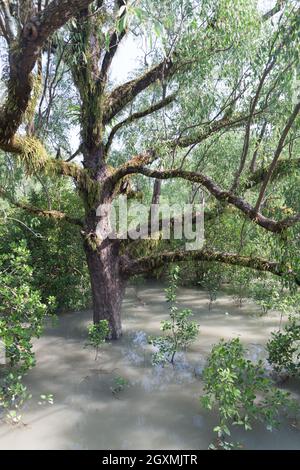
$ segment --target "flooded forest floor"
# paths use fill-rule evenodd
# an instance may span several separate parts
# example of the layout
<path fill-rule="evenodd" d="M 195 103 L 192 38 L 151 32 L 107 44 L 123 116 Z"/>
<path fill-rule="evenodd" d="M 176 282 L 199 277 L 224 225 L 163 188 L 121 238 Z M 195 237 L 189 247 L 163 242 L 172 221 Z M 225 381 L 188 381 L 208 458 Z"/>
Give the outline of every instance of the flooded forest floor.
<path fill-rule="evenodd" d="M 217 423 L 217 416 L 201 409 L 199 398 L 202 392 L 201 372 L 212 345 L 222 338 L 240 337 L 243 343 L 247 346 L 249 358 L 256 360 L 265 357 L 264 345 L 272 331 L 279 326 L 280 316 L 274 311 L 263 317 L 258 316 L 258 308 L 247 301 L 239 308 L 228 294 L 220 294 L 211 311 L 208 310 L 208 297 L 205 291 L 194 288 L 179 288 L 178 299 L 180 305 L 193 310 L 194 318 L 200 325 L 200 336 L 187 352 L 178 354 L 175 367 L 152 367 L 151 362 L 151 347 L 148 343 L 148 335 L 160 335 L 160 322 L 167 318 L 168 312 L 162 284 L 148 282 L 136 288 L 128 287 L 123 306 L 123 323 L 124 333 L 121 340 L 106 344 L 102 347 L 97 362 L 93 350 L 84 346 L 87 340 L 87 326 L 91 321 L 91 311 L 62 314 L 55 326 L 49 325 L 41 338 L 35 342 L 37 366 L 28 373 L 25 383 L 33 397 L 22 410 L 22 422 L 17 425 L 0 424 L 0 449 L 206 449 L 215 437 L 212 430 Z M 250 432 L 235 430 L 232 438 L 241 442 L 246 449 L 300 449 L 300 430 L 287 421 L 277 430 L 269 432 L 260 423 Z M 54 394 L 54 404 L 39 403 L 41 394 Z M 299 384 L 290 382 L 285 387 L 299 397 Z"/>

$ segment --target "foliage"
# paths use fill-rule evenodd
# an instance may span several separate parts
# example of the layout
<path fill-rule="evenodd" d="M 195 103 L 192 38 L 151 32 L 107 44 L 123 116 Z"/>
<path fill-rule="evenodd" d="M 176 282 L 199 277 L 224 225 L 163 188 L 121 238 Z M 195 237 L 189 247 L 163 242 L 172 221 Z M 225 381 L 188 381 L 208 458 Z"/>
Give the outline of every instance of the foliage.
<path fill-rule="evenodd" d="M 243 302 L 249 297 L 249 282 L 253 279 L 253 274 L 250 270 L 246 269 L 235 269 L 230 281 L 230 288 L 233 292 L 233 296 L 239 307 L 242 307 Z"/>
<path fill-rule="evenodd" d="M 118 376 L 114 378 L 114 383 L 112 387 L 110 389 L 113 395 L 116 396 L 120 393 L 125 390 L 125 388 L 129 387 L 130 383 L 128 380 L 123 377 L 119 376 Z"/>
<path fill-rule="evenodd" d="M 278 288 L 274 287 L 268 289 L 264 283 L 256 283 L 251 290 L 252 297 L 255 301 L 260 307 L 264 315 L 268 313 L 268 311 L 272 309 L 275 305 L 275 301 L 279 299 L 280 295 Z"/>
<path fill-rule="evenodd" d="M 99 177 L 149 149 L 155 149 L 158 158 L 153 167 L 163 170 L 180 168 L 205 175 L 220 187 L 220 201 L 205 189 L 207 219 L 205 227 L 206 248 L 250 257 L 257 256 L 277 262 L 283 270 L 300 275 L 300 250 L 299 223 L 280 234 L 268 233 L 256 224 L 251 209 L 248 217 L 227 201 L 229 192 L 234 191 L 246 203 L 255 206 L 261 185 L 254 177 L 266 171 L 279 148 L 281 156 L 260 207 L 263 216 L 279 221 L 300 212 L 299 158 L 299 114 L 284 139 L 280 139 L 291 115 L 299 61 L 299 12 L 296 1 L 276 2 L 282 9 L 275 19 L 264 21 L 259 4 L 256 0 L 202 0 L 142 0 L 117 7 L 116 2 L 92 2 L 42 45 L 42 63 L 32 67 L 32 93 L 28 84 L 23 89 L 13 79 L 27 74 L 19 66 L 39 55 L 27 53 L 33 43 L 29 41 L 19 52 L 12 46 L 22 42 L 24 27 L 20 2 L 14 1 L 10 12 L 18 37 L 8 41 L 2 57 L 10 112 L 6 123 L 4 99 L 1 145 L 4 151 L 17 144 L 18 148 L 0 156 L 1 184 L 15 200 L 43 208 L 61 210 L 71 216 L 85 218 L 90 231 L 91 201 L 95 204 L 95 185 L 82 185 L 83 179 L 66 183 L 66 162 L 77 148 L 78 168 L 74 165 L 70 177 L 85 168 L 87 174 Z M 4 230 L 1 225 L 0 252 L 12 256 L 11 242 L 26 238 L 34 273 L 30 281 L 32 298 L 36 291 L 34 306 L 46 303 L 49 296 L 55 296 L 60 310 L 85 308 L 91 301 L 88 272 L 79 227 L 30 215 L 22 215 L 20 210 L 5 207 Z M 265 313 L 273 307 L 287 313 L 291 307 L 289 278 L 280 283 L 267 276 L 237 268 L 189 262 L 182 269 L 189 273 L 186 278 L 208 289 L 211 309 L 222 282 L 234 282 L 235 294 L 241 304 L 248 292 Z M 151 341 L 158 349 L 157 360 L 173 362 L 177 350 L 186 347 L 196 336 L 196 325 L 190 322 L 191 310 L 177 310 L 175 294 L 170 300 L 170 319 L 162 324 L 164 335 Z M 162 182 L 161 198 L 182 204 L 194 201 L 195 189 L 190 182 L 176 179 Z M 120 42 L 131 41 L 136 51 L 134 66 L 128 77 L 114 77 L 114 68 L 122 70 L 122 54 L 116 53 Z M 183 241 L 144 243 L 145 250 L 135 249 L 134 258 L 171 248 L 183 248 Z M 6 141 L 6 129 L 15 119 L 15 93 L 19 93 L 20 113 L 28 126 Z M 139 119 L 128 119 L 174 92 L 177 97 L 167 110 L 163 109 Z M 151 202 L 152 182 L 140 175 L 131 178 L 135 188 L 143 192 L 145 201 Z M 30 348 L 16 349 L 10 344 L 12 360 L 34 362 Z M 163 74 L 155 73 L 155 80 L 145 88 L 145 73 L 164 60 Z M 124 120 L 108 155 L 103 153 L 110 131 Z M 119 108 L 113 98 L 129 89 L 135 79 L 134 93 L 122 99 Z M 242 164 L 240 184 L 232 190 L 234 176 Z M 59 162 L 62 173 L 61 178 L 54 176 L 53 169 Z M 25 113 L 26 94 L 32 98 Z M 25 167 L 26 177 L 20 170 L 17 160 Z M 2 15 L 5 29 L 8 20 L 6 12 Z M 286 164 L 284 172 L 278 170 L 282 161 Z M 168 66 L 173 63 L 173 72 L 168 75 Z M 76 130 L 80 130 L 80 142 L 77 142 Z M 26 22 L 33 12 L 26 11 Z M 39 31 L 41 40 L 48 35 Z M 14 64 L 14 56 L 22 59 Z M 57 155 L 48 162 L 49 155 Z M 191 144 L 184 146 L 185 138 Z M 17 317 L 15 327 L 20 329 Z"/>
<path fill-rule="evenodd" d="M 39 405 L 43 405 L 47 404 L 52 405 L 54 404 L 54 399 L 53 394 L 41 394 L 40 397 L 41 401 L 38 402 Z"/>
<path fill-rule="evenodd" d="M 271 310 L 276 310 L 282 312 L 283 314 L 287 314 L 293 311 L 299 307 L 299 293 L 293 289 L 286 289 L 284 284 L 272 279 L 266 278 L 268 279 L 257 280 L 253 282 L 248 290 L 249 295 L 261 309 L 262 313 L 265 315 Z"/>
<path fill-rule="evenodd" d="M 275 371 L 279 373 L 282 372 L 286 372 L 292 376 L 299 376 L 300 372 L 300 324 L 299 317 L 289 316 L 288 322 L 284 325 L 283 329 L 271 333 L 271 339 L 267 342 L 268 359 L 269 363 L 273 366 Z"/>
<path fill-rule="evenodd" d="M 0 390 L 0 406 L 6 409 L 18 410 L 30 396 L 22 382 L 23 375 L 35 365 L 35 356 L 32 350 L 32 339 L 40 337 L 45 320 L 51 313 L 54 307 L 54 299 L 50 297 L 46 303 L 42 302 L 40 293 L 32 287 L 32 281 L 33 271 L 29 263 L 30 256 L 24 241 L 17 244 L 12 244 L 8 253 L 0 255 L 0 274 L 1 278 L 0 291 L 0 338 L 6 349 L 6 358 L 8 363 L 5 367 Z M 13 412 L 6 416 L 16 419 L 17 413 Z"/>
<path fill-rule="evenodd" d="M 166 335 L 157 337 L 150 338 L 149 341 L 157 350 L 153 355 L 152 360 L 153 364 L 160 364 L 164 365 L 167 362 L 174 364 L 175 355 L 179 351 L 187 348 L 196 338 L 199 332 L 199 328 L 198 324 L 190 319 L 193 314 L 190 309 L 184 309 L 180 310 L 177 306 L 177 286 L 179 275 L 179 267 L 175 266 L 170 272 L 169 283 L 169 287 L 165 290 L 166 294 L 166 300 L 169 304 L 170 315 L 169 313 L 170 320 L 161 321 L 161 329 Z"/>
<path fill-rule="evenodd" d="M 91 303 L 91 294 L 88 270 L 86 264 L 80 233 L 77 227 L 67 223 L 33 215 L 17 209 L 8 209 L 5 224 L 0 226 L 1 239 L 0 244 L 1 252 L 10 250 L 11 241 L 17 242 L 21 238 L 25 240 L 30 254 L 31 263 L 34 269 L 34 276 L 32 276 L 32 282 L 34 286 L 42 295 L 43 302 L 52 295 L 56 298 L 58 311 L 78 310 L 90 307 Z M 29 205 L 64 211 L 75 217 L 82 213 L 82 209 L 78 195 L 74 194 L 71 182 L 40 177 L 22 182 L 26 189 Z M 19 182 L 15 177 L 15 184 Z M 23 178 L 22 173 L 18 178 Z"/>
<path fill-rule="evenodd" d="M 277 389 L 266 375 L 262 362 L 254 363 L 245 358 L 245 350 L 239 339 L 235 338 L 229 341 L 222 340 L 213 347 L 208 359 L 207 364 L 203 372 L 204 388 L 204 394 L 201 398 L 202 405 L 209 411 L 217 407 L 220 421 L 214 429 L 220 440 L 226 443 L 226 436 L 231 436 L 230 425 L 242 426 L 245 430 L 251 430 L 254 422 L 259 421 L 264 422 L 270 431 L 279 424 L 280 411 L 295 408 L 295 403 L 290 398 L 288 393 Z"/>
<path fill-rule="evenodd" d="M 109 335 L 110 330 L 109 328 L 109 324 L 107 320 L 100 320 L 99 323 L 94 324 L 90 324 L 88 327 L 88 345 L 93 346 L 91 347 L 95 348 L 96 352 L 95 360 L 99 359 L 98 358 L 99 349 L 102 344 L 104 344 Z"/>
<path fill-rule="evenodd" d="M 213 303 L 214 302 L 215 302 L 217 298 L 217 294 L 219 290 L 221 285 L 222 275 L 220 267 L 214 266 L 216 267 L 211 267 L 207 269 L 207 271 L 203 274 L 203 278 L 201 282 L 201 285 L 208 291 L 209 295 L 209 310 L 211 310 Z"/>

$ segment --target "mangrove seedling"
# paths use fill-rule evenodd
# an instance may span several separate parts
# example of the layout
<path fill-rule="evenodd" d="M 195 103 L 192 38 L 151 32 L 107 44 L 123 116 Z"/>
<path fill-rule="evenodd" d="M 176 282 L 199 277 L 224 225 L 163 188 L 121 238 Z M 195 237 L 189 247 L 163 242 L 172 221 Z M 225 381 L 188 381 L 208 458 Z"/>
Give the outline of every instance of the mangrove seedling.
<path fill-rule="evenodd" d="M 196 338 L 199 332 L 199 325 L 195 322 L 190 320 L 193 314 L 190 309 L 184 309 L 180 310 L 176 304 L 177 302 L 177 284 L 179 277 L 179 267 L 175 266 L 170 273 L 169 287 L 165 290 L 166 294 L 166 300 L 169 304 L 169 311 L 170 309 L 169 319 L 161 322 L 161 330 L 166 334 L 163 336 L 149 338 L 149 343 L 153 345 L 156 348 L 156 352 L 152 355 L 152 363 L 155 365 L 163 365 L 168 362 L 173 365 L 176 353 L 187 348 Z"/>
<path fill-rule="evenodd" d="M 97 360 L 98 359 L 99 351 L 100 346 L 105 343 L 105 342 L 109 335 L 110 329 L 109 330 L 109 325 L 107 320 L 100 320 L 99 323 L 95 324 L 90 324 L 88 327 L 88 342 L 87 344 L 95 348 L 95 360 Z"/>

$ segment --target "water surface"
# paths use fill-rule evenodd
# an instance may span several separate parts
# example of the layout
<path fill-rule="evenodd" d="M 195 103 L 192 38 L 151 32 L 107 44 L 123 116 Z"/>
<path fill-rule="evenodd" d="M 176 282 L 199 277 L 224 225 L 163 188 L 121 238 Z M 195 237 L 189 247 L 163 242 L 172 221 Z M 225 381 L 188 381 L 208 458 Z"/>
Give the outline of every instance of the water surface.
<path fill-rule="evenodd" d="M 123 306 L 124 335 L 121 340 L 105 345 L 97 361 L 93 350 L 85 348 L 87 324 L 91 321 L 91 312 L 79 312 L 62 315 L 56 326 L 49 326 L 41 339 L 35 342 L 37 365 L 26 377 L 26 383 L 33 397 L 22 412 L 22 423 L 17 425 L 0 424 L 0 449 L 206 449 L 215 436 L 212 430 L 217 423 L 217 417 L 201 409 L 199 400 L 202 390 L 201 373 L 211 346 L 222 338 L 240 337 L 248 349 L 248 355 L 254 360 L 265 357 L 264 345 L 271 331 L 278 327 L 281 317 L 274 312 L 265 317 L 258 317 L 256 307 L 250 303 L 244 304 L 242 308 L 237 307 L 230 296 L 221 293 L 213 309 L 209 312 L 207 293 L 198 289 L 180 288 L 178 298 L 181 305 L 193 309 L 196 321 L 200 324 L 199 338 L 187 353 L 178 355 L 176 367 L 151 367 L 151 350 L 146 337 L 159 334 L 160 321 L 167 318 L 168 312 L 162 284 L 147 283 L 137 288 L 128 288 Z M 278 431 L 269 432 L 260 424 L 251 432 L 237 431 L 234 437 L 248 449 L 300 449 L 300 430 L 287 420 Z M 130 384 L 120 393 L 113 393 L 116 378 L 121 376 Z M 40 394 L 54 393 L 54 405 L 44 404 L 39 406 Z M 292 391 L 297 393 L 297 383 Z"/>

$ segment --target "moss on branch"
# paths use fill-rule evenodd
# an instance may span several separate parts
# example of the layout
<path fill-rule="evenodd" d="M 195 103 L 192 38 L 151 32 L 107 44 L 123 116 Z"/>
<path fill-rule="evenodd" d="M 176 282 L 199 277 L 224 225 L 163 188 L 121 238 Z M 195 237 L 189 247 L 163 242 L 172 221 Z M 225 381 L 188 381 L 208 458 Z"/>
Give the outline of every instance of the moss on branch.
<path fill-rule="evenodd" d="M 264 272 L 269 272 L 274 275 L 282 277 L 285 276 L 293 278 L 298 285 L 300 285 L 300 280 L 291 268 L 276 262 L 257 257 L 242 256 L 234 253 L 213 251 L 208 249 L 200 249 L 202 250 L 188 251 L 183 250 L 171 251 L 166 251 L 150 256 L 143 257 L 136 260 L 124 257 L 121 262 L 122 270 L 125 275 L 130 276 L 150 272 L 168 263 L 181 262 L 191 260 L 196 261 L 219 262 L 226 264 L 239 266 L 253 269 Z"/>

